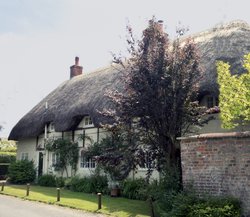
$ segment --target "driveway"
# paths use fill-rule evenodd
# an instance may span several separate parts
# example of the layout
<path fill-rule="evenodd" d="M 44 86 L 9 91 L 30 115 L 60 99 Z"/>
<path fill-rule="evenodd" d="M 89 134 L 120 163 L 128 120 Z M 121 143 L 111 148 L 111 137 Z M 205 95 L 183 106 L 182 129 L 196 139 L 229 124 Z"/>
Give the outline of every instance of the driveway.
<path fill-rule="evenodd" d="M 104 217 L 104 215 L 99 214 L 89 213 L 82 211 L 61 207 L 54 205 L 49 205 L 37 202 L 34 202 L 8 196 L 2 195 L 0 195 L 0 217 Z"/>

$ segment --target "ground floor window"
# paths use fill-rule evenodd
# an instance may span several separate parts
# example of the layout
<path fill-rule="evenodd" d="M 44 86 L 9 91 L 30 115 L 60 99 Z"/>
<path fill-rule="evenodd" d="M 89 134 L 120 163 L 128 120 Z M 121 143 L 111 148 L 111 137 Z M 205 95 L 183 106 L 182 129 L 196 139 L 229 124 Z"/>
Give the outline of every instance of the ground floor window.
<path fill-rule="evenodd" d="M 152 157 L 150 153 L 149 152 L 145 152 L 144 154 L 144 158 L 141 163 L 140 166 L 141 169 L 150 169 L 148 168 L 152 169 L 155 168 L 155 161 L 152 160 Z"/>
<path fill-rule="evenodd" d="M 25 152 L 21 153 L 21 160 L 28 160 L 28 153 L 23 153 Z"/>
<path fill-rule="evenodd" d="M 52 153 L 52 166 L 55 167 L 59 164 L 59 154 L 57 153 Z"/>
<path fill-rule="evenodd" d="M 96 163 L 94 159 L 92 158 L 86 157 L 85 158 L 84 153 L 82 150 L 81 154 L 80 165 L 81 168 L 94 168 L 96 167 Z"/>

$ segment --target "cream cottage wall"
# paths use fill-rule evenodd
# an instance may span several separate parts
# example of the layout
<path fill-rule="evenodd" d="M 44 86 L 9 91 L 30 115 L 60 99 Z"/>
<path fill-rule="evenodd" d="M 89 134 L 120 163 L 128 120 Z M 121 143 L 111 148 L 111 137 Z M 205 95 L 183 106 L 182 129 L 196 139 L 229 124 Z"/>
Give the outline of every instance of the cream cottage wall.
<path fill-rule="evenodd" d="M 59 138 L 66 138 L 70 139 L 74 138 L 74 141 L 78 142 L 79 153 L 79 157 L 76 174 L 71 173 L 72 171 L 68 167 L 69 176 L 77 175 L 82 177 L 85 176 L 89 176 L 95 172 L 95 168 L 88 167 L 83 167 L 81 156 L 81 152 L 85 149 L 90 145 L 96 142 L 100 141 L 107 136 L 107 132 L 102 128 L 98 128 L 93 125 L 88 126 L 84 126 L 84 119 L 80 122 L 75 131 L 62 132 L 48 131 L 47 136 L 48 139 Z M 18 142 L 18 146 L 17 159 L 20 160 L 22 159 L 22 153 L 28 153 L 28 159 L 33 161 L 38 175 L 39 173 L 39 159 L 39 155 L 42 155 L 42 174 L 51 174 L 51 173 L 56 175 L 61 176 L 61 173 L 54 170 L 53 163 L 53 153 L 48 151 L 44 149 L 44 145 L 45 135 L 41 134 L 38 138 L 25 139 Z M 147 169 L 138 167 L 137 171 L 131 171 L 128 177 L 134 179 L 137 178 L 142 178 L 146 177 Z M 157 171 L 153 171 L 151 179 L 159 179 L 159 174 Z M 86 139 L 83 143 L 83 140 L 79 138 L 84 135 L 92 140 Z M 66 176 L 66 173 L 64 172 L 63 176 Z M 49 124 L 48 128 L 49 130 L 50 126 Z"/>

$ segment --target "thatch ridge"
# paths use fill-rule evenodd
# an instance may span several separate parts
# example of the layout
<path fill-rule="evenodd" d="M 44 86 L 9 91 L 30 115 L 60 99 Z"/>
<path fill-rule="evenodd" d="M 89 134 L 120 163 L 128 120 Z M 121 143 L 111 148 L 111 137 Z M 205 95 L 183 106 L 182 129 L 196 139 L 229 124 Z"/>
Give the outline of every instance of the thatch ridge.
<path fill-rule="evenodd" d="M 56 131 L 66 131 L 74 129 L 84 115 L 90 115 L 93 119 L 95 126 L 106 120 L 96 111 L 112 106 L 104 95 L 107 89 L 118 89 L 123 87 L 121 83 L 122 72 L 117 65 L 112 65 L 107 67 L 99 69 L 93 72 L 77 76 L 69 80 L 64 82 L 60 85 L 39 103 L 18 122 L 9 135 L 9 139 L 16 140 L 37 136 L 43 132 L 45 124 L 50 122 L 54 122 Z M 242 65 L 241 67 L 243 55 L 250 52 L 250 27 L 247 23 L 240 21 L 235 21 L 228 24 L 215 27 L 207 31 L 188 36 L 193 38 L 199 50 L 201 59 L 201 64 L 204 71 L 204 75 L 200 85 L 200 97 L 205 94 L 218 95 L 217 75 L 215 66 L 216 60 L 223 60 L 231 63 L 233 73 L 243 73 Z M 45 109 L 46 101 L 48 104 L 48 109 Z M 185 40 L 185 36 L 180 40 Z"/>

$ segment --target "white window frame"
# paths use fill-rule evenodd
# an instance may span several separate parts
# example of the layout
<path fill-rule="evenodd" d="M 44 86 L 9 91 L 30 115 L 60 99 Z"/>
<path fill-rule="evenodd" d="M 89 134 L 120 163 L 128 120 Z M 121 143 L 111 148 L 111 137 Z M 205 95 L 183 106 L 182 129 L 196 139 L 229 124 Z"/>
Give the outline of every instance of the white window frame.
<path fill-rule="evenodd" d="M 56 167 L 55 166 L 59 161 L 59 154 L 58 153 L 54 153 L 53 151 L 52 156 L 52 167 Z"/>
<path fill-rule="evenodd" d="M 149 168 L 154 169 L 155 169 L 155 162 L 153 161 L 152 163 L 149 159 L 149 157 L 148 153 L 145 153 L 145 159 L 144 157 L 145 161 L 145 162 L 143 166 L 141 165 L 139 168 L 142 170 L 148 170 Z"/>
<path fill-rule="evenodd" d="M 49 126 L 49 132 L 55 132 L 55 127 L 53 122 L 51 122 Z"/>
<path fill-rule="evenodd" d="M 96 167 L 96 163 L 94 159 L 92 158 L 86 158 L 83 153 L 81 153 L 80 164 L 80 168 L 82 168 L 95 169 Z"/>
<path fill-rule="evenodd" d="M 21 160 L 28 160 L 28 152 L 22 152 L 21 155 Z"/>
<path fill-rule="evenodd" d="M 90 116 L 85 116 L 83 119 L 83 127 L 93 127 L 94 125 L 92 120 Z"/>

